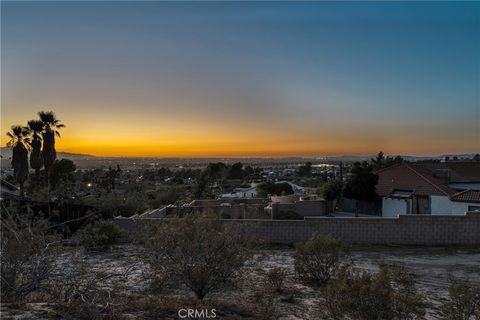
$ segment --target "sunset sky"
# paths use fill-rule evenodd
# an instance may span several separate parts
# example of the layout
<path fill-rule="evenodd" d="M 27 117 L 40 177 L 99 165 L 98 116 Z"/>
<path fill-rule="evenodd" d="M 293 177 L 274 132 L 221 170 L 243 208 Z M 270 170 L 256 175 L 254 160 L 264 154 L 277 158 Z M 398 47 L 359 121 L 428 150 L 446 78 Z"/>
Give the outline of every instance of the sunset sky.
<path fill-rule="evenodd" d="M 61 151 L 110 156 L 313 156 L 348 154 L 371 154 L 382 150 L 389 154 L 429 155 L 480 151 L 480 3 L 418 2 L 299 2 L 72 2 L 1 2 L 1 114 L 2 146 L 6 144 L 5 133 L 12 124 L 25 124 L 41 110 L 53 110 L 66 126 L 56 148 Z"/>

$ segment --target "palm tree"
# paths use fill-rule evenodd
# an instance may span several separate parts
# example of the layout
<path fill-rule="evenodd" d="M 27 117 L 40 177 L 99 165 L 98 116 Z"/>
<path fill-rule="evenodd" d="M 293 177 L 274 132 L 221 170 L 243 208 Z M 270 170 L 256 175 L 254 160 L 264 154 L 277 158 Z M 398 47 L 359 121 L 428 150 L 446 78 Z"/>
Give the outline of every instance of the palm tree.
<path fill-rule="evenodd" d="M 41 136 L 44 127 L 44 123 L 40 120 L 29 120 L 28 123 L 28 127 L 30 131 L 31 135 L 30 145 L 31 149 L 30 158 L 30 165 L 35 171 L 36 183 L 39 184 L 40 178 L 40 170 L 43 166 L 42 147 L 42 136 Z"/>
<path fill-rule="evenodd" d="M 11 139 L 7 144 L 8 147 L 12 147 L 12 165 L 14 172 L 14 176 L 20 187 L 20 194 L 23 196 L 24 193 L 23 188 L 25 182 L 28 176 L 29 169 L 28 164 L 28 157 L 29 129 L 18 125 L 11 126 L 11 132 L 7 132 L 7 136 Z"/>
<path fill-rule="evenodd" d="M 43 124 L 43 130 L 42 134 L 43 142 L 42 150 L 43 164 L 44 164 L 47 183 L 48 185 L 50 170 L 56 159 L 55 140 L 55 136 L 61 137 L 58 130 L 65 127 L 56 117 L 54 111 L 42 111 L 38 113 L 38 114 Z"/>

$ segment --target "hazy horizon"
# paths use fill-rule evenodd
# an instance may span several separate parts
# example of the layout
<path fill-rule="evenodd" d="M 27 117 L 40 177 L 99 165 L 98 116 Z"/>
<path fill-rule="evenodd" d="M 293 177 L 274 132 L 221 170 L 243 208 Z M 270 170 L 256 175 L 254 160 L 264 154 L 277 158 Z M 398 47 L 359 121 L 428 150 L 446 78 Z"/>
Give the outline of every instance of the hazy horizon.
<path fill-rule="evenodd" d="M 88 154 L 104 157 L 120 157 L 243 158 L 315 157 L 349 155 L 372 155 L 381 150 L 390 155 L 430 155 L 478 153 L 480 149 L 480 4 L 476 2 L 201 2 L 2 2 L 2 74 L 1 111 L 2 147 L 6 142 L 5 132 L 14 124 L 24 124 L 42 110 L 53 110 L 66 126 L 57 142 L 57 151 Z"/>
<path fill-rule="evenodd" d="M 179 156 L 177 157 L 173 156 L 169 157 L 165 156 L 148 156 L 144 157 L 140 156 L 126 156 L 122 155 L 114 156 L 104 156 L 87 153 L 72 153 L 60 150 L 56 153 L 66 154 L 70 154 L 74 156 L 81 156 L 112 159 L 119 158 L 129 158 L 136 159 L 134 158 L 153 159 L 280 159 L 315 159 L 322 160 L 323 158 L 328 159 L 345 157 L 343 158 L 369 158 L 374 157 L 379 153 L 361 154 L 350 154 L 326 155 L 304 156 L 299 155 L 283 156 L 206 156 Z M 478 153 L 474 152 L 466 152 L 464 153 L 455 153 L 433 154 L 385 154 L 385 156 L 395 157 L 396 156 L 401 156 L 407 158 L 430 158 L 434 159 L 445 156 L 472 156 Z M 3 146 L 2 149 L 10 150 L 10 148 Z M 1 155 L 5 157 L 3 151 Z M 7 157 L 12 155 L 8 154 Z"/>

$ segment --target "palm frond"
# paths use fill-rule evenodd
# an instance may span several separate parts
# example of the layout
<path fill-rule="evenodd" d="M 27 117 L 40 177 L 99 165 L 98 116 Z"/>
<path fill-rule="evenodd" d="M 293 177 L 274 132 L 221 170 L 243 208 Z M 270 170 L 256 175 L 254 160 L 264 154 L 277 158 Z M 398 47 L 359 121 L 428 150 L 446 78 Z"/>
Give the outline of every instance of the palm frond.
<path fill-rule="evenodd" d="M 44 128 L 44 123 L 40 120 L 31 120 L 29 121 L 28 122 L 28 127 L 32 132 L 36 133 L 40 133 Z"/>
<path fill-rule="evenodd" d="M 17 138 L 21 138 L 23 135 L 24 131 L 24 127 L 19 125 L 14 125 L 10 127 L 13 135 Z"/>
<path fill-rule="evenodd" d="M 38 114 L 41 121 L 46 125 L 51 125 L 56 121 L 56 117 L 53 111 L 39 111 Z"/>
<path fill-rule="evenodd" d="M 31 149 L 30 144 L 30 140 L 29 138 L 25 138 L 23 141 L 23 144 L 26 150 L 30 151 Z"/>

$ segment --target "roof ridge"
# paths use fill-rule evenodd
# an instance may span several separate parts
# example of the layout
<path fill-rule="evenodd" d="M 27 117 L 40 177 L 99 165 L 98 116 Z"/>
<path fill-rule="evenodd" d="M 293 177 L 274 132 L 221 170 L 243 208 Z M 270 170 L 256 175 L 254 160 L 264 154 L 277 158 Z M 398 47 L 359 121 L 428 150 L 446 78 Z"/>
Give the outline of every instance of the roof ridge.
<path fill-rule="evenodd" d="M 416 174 L 423 179 L 433 186 L 442 193 L 446 195 L 446 196 L 450 196 L 447 192 L 438 186 L 439 185 L 433 182 L 422 174 L 416 170 L 411 166 L 406 163 L 402 162 L 405 166 Z"/>
<path fill-rule="evenodd" d="M 473 189 L 465 189 L 467 190 L 463 190 L 456 193 L 451 196 L 452 197 L 458 196 L 468 192 L 471 191 L 475 190 Z"/>
<path fill-rule="evenodd" d="M 475 199 L 474 195 L 478 194 L 480 198 L 480 190 L 470 189 L 466 189 L 468 190 L 464 190 L 455 194 L 448 198 L 452 201 L 459 202 L 480 202 L 480 199 Z M 473 198 L 469 198 L 469 193 L 472 193 Z M 463 196 L 465 193 L 466 197 Z"/>

